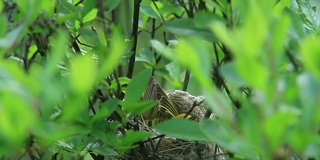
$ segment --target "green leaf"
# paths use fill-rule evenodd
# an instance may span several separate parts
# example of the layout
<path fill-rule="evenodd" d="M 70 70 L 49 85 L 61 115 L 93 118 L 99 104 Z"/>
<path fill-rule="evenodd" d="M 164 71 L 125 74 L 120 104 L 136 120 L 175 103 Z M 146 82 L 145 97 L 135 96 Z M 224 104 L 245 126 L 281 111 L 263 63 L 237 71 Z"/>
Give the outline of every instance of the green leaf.
<path fill-rule="evenodd" d="M 174 58 L 175 54 L 171 49 L 167 47 L 163 44 L 160 42 L 156 40 L 151 40 L 150 43 L 151 41 L 151 46 L 154 48 L 160 53 L 167 57 L 172 59 L 175 58 L 175 56 Z"/>
<path fill-rule="evenodd" d="M 61 14 L 57 16 L 56 22 L 59 24 L 61 24 L 65 22 L 67 23 L 65 24 L 69 24 L 72 28 L 75 28 L 75 20 L 78 16 L 78 13 L 77 12 L 73 12 L 71 13 L 65 14 Z"/>
<path fill-rule="evenodd" d="M 276 63 L 275 65 L 277 65 L 277 67 L 282 59 L 284 52 L 284 47 L 287 41 L 287 36 L 290 25 L 290 17 L 286 14 L 280 17 L 279 16 L 280 22 L 274 24 L 274 27 L 272 31 L 272 39 L 273 39 L 271 43 L 272 47 L 272 53 L 276 54 L 275 55 L 274 59 Z"/>
<path fill-rule="evenodd" d="M 82 18 L 86 17 L 88 13 L 89 13 L 95 8 L 96 0 L 86 0 L 85 2 L 84 0 L 83 8 L 81 12 L 81 14 Z"/>
<path fill-rule="evenodd" d="M 125 108 L 126 112 L 129 112 L 130 117 L 133 117 L 146 111 L 157 105 L 157 103 L 153 101 L 137 102 L 126 101 L 122 103 L 121 103 L 124 108 Z"/>
<path fill-rule="evenodd" d="M 206 5 L 211 9 L 215 9 L 221 11 L 221 12 L 225 12 L 225 6 L 221 5 L 220 5 L 218 1 L 206 1 Z"/>
<path fill-rule="evenodd" d="M 165 24 L 165 28 L 167 31 L 180 36 L 191 36 L 200 38 L 205 40 L 214 42 L 218 41 L 218 40 L 211 30 L 211 27 L 212 23 L 219 23 L 217 22 L 224 24 L 226 23 L 224 19 L 219 16 L 216 15 L 206 11 L 202 11 L 198 13 L 197 13 L 195 17 L 196 18 L 191 19 L 187 18 L 175 19 Z"/>
<path fill-rule="evenodd" d="M 106 10 L 109 12 L 113 10 L 119 6 L 122 0 L 113 0 L 109 1 L 103 1 L 105 7 L 106 5 L 108 9 Z"/>
<path fill-rule="evenodd" d="M 212 59 L 210 52 L 212 48 L 209 46 L 210 44 L 209 42 L 196 38 L 186 38 L 180 40 L 178 46 L 177 44 L 176 52 L 175 56 L 173 56 L 169 57 L 173 60 L 175 60 L 183 66 L 187 67 L 192 73 L 203 88 L 213 88 L 212 86 L 212 82 L 207 80 L 207 77 L 210 77 L 211 73 Z"/>
<path fill-rule="evenodd" d="M 0 40 L 0 55 L 2 55 L 5 51 L 6 53 L 6 49 L 7 49 L 15 43 L 18 43 L 20 40 L 21 36 L 25 34 L 26 30 L 26 29 L 25 25 L 19 25 L 19 26 L 13 29 L 4 36 L 6 37 L 1 37 Z"/>
<path fill-rule="evenodd" d="M 164 17 L 166 17 L 165 13 L 160 13 L 159 10 L 160 10 L 164 7 L 163 4 L 159 1 L 154 1 L 151 3 L 151 7 L 156 14 L 159 16 L 157 17 L 161 17 L 161 15 Z"/>
<path fill-rule="evenodd" d="M 283 112 L 279 112 L 275 114 L 274 114 L 269 117 L 268 118 L 264 125 L 264 128 L 266 135 L 269 139 L 269 143 L 271 150 L 273 150 L 277 149 L 277 147 L 285 143 L 286 143 L 287 137 L 287 135 L 294 124 L 297 120 L 297 116 L 292 113 L 288 112 L 288 113 Z"/>
<path fill-rule="evenodd" d="M 239 87 L 241 86 L 245 86 L 246 84 L 241 77 L 237 71 L 236 68 L 235 64 L 231 62 L 227 63 L 226 63 L 219 68 L 219 70 L 223 77 L 230 83 L 235 85 Z"/>
<path fill-rule="evenodd" d="M 35 136 L 44 147 L 49 147 L 53 145 L 55 143 L 62 139 L 64 139 L 71 136 L 78 135 L 88 135 L 90 132 L 90 130 L 78 125 L 67 125 L 66 123 L 64 124 L 59 124 L 55 122 L 49 121 L 43 121 L 42 119 L 42 123 L 41 121 L 42 126 L 38 128 L 35 129 Z"/>
<path fill-rule="evenodd" d="M 19 10 L 24 17 L 23 16 L 24 21 L 28 24 L 32 23 L 35 18 L 36 20 L 36 18 L 41 10 L 41 1 L 39 6 L 38 0 L 27 0 L 29 1 L 21 0 L 15 0 L 17 1 L 17 5 L 19 9 Z"/>
<path fill-rule="evenodd" d="M 72 27 L 74 28 L 75 26 L 75 20 L 80 18 L 81 15 L 77 8 L 72 4 L 67 2 L 65 1 L 67 0 L 62 0 L 64 1 L 57 1 L 58 5 L 62 6 L 62 8 L 58 11 L 60 11 L 58 15 L 57 16 L 57 20 L 56 20 L 59 24 L 63 23 L 67 23 L 68 24 Z"/>
<path fill-rule="evenodd" d="M 239 57 L 235 63 L 237 71 L 238 71 L 239 75 L 241 75 L 242 79 L 250 86 L 252 86 L 263 90 L 267 88 L 266 83 L 267 85 L 267 81 L 269 74 L 269 70 L 267 70 L 266 66 L 265 66 L 259 62 L 254 57 L 246 55 L 242 55 L 244 56 Z"/>
<path fill-rule="evenodd" d="M 183 15 L 184 11 L 185 11 L 184 8 L 178 5 L 177 5 L 170 3 L 165 4 L 165 2 L 162 8 L 159 8 L 159 11 L 164 17 L 167 21 L 175 18 L 174 14 L 175 15 Z"/>
<path fill-rule="evenodd" d="M 139 53 L 139 56 L 136 57 L 136 61 L 140 61 L 145 62 L 152 65 L 155 63 L 154 56 L 153 52 L 150 50 L 143 48 L 142 48 Z"/>
<path fill-rule="evenodd" d="M 100 120 L 105 120 L 105 118 L 110 116 L 116 109 L 118 105 L 118 102 L 120 102 L 116 99 L 110 99 L 108 100 L 102 104 L 99 110 L 93 117 L 91 120 L 91 122 L 92 124 L 97 121 Z"/>
<path fill-rule="evenodd" d="M 301 125 L 300 127 L 301 131 L 310 131 L 311 127 L 315 125 L 320 122 L 319 113 L 320 113 L 319 102 L 319 96 L 320 92 L 319 79 L 316 79 L 315 77 L 308 73 L 304 73 L 298 76 L 297 83 L 299 90 L 299 99 L 301 104 L 300 105 L 302 108 L 302 113 L 300 120 Z"/>
<path fill-rule="evenodd" d="M 100 45 L 99 41 L 100 43 L 98 36 L 93 30 L 88 28 L 83 28 L 83 27 L 79 29 L 79 32 L 81 36 L 80 35 L 80 39 L 84 41 L 86 43 L 90 45 L 98 46 Z"/>
<path fill-rule="evenodd" d="M 233 111 L 234 109 L 232 105 L 230 103 L 227 97 L 218 90 L 215 90 L 211 88 L 207 88 L 203 90 L 204 97 L 205 95 L 206 102 L 208 105 L 209 109 L 211 109 L 213 113 L 214 113 L 222 120 L 230 124 L 234 123 L 233 122 L 234 115 Z"/>
<path fill-rule="evenodd" d="M 201 126 L 197 123 L 196 122 L 185 119 L 182 119 L 179 118 L 175 119 L 171 119 L 163 122 L 155 126 L 155 129 L 160 132 L 167 135 L 172 136 L 183 139 L 190 140 L 202 141 L 206 141 L 210 140 L 209 136 L 207 134 Z"/>
<path fill-rule="evenodd" d="M 103 26 L 100 25 L 99 22 L 97 22 L 93 20 L 88 22 L 88 26 L 91 26 L 91 30 L 94 25 L 95 31 L 95 33 L 93 34 L 97 35 L 99 41 L 101 45 L 105 47 L 105 45 L 106 47 L 109 40 L 107 39 L 108 35 L 106 35 L 104 31 Z"/>
<path fill-rule="evenodd" d="M 132 145 L 137 142 L 147 138 L 151 136 L 151 133 L 143 131 L 138 131 L 128 130 L 125 135 L 121 140 L 119 144 L 118 142 L 115 146 L 120 153 L 120 155 L 123 155 L 127 150 L 132 148 L 136 146 Z"/>
<path fill-rule="evenodd" d="M 316 13 L 312 8 L 311 4 L 310 4 L 309 0 L 303 1 L 298 0 L 294 0 L 298 5 L 300 13 L 301 11 L 303 15 L 305 18 L 305 22 L 307 30 L 308 29 L 316 32 L 319 33 L 320 22 L 320 18 L 318 17 Z"/>
<path fill-rule="evenodd" d="M 72 62 L 72 65 L 70 71 L 70 83 L 74 90 L 77 94 L 87 94 L 92 90 L 94 85 L 96 84 L 95 80 L 96 74 L 96 65 L 94 61 L 94 60 L 90 54 L 86 54 L 88 55 L 76 57 Z"/>
<path fill-rule="evenodd" d="M 53 72 L 54 74 L 57 70 L 57 66 L 55 65 L 59 64 L 59 63 L 65 55 L 64 53 L 65 53 L 67 49 L 68 41 L 67 35 L 64 31 L 60 31 L 51 38 L 53 38 L 52 43 L 54 47 L 51 47 L 50 50 L 50 55 L 48 55 L 48 58 L 50 58 L 50 61 L 47 62 L 45 68 L 47 76 L 49 76 L 48 78 L 52 78 L 53 77 L 49 77 L 52 76 L 54 77 Z"/>
<path fill-rule="evenodd" d="M 0 135 L 1 139 L 0 148 L 0 155 L 11 153 L 15 152 L 18 146 L 22 145 L 27 140 L 29 132 L 33 129 L 39 127 L 38 122 L 38 116 L 33 108 L 31 100 L 31 96 L 23 85 L 9 74 L 10 75 L 3 76 L 8 73 L 4 72 L 2 67 L 0 66 L 0 83 L 2 87 L 0 87 L 0 97 L 1 101 L 0 112 L 0 128 L 1 126 Z M 12 70 L 13 68 L 9 69 Z"/>
<path fill-rule="evenodd" d="M 111 157 L 118 156 L 118 153 L 112 149 L 106 146 L 99 146 L 101 147 L 96 147 L 90 148 L 92 151 L 100 155 L 106 156 L 107 157 Z"/>
<path fill-rule="evenodd" d="M 180 88 L 182 87 L 181 80 L 181 74 L 183 70 L 183 69 L 180 65 L 175 62 L 172 62 L 168 64 L 165 67 L 166 71 L 167 70 L 163 75 L 167 76 L 167 75 L 171 78 L 169 79 L 170 78 L 167 79 L 170 83 L 171 84 L 176 88 Z M 170 73 L 165 73 L 168 72 Z"/>
<path fill-rule="evenodd" d="M 264 52 L 266 52 L 263 46 L 267 43 L 265 38 L 268 34 L 269 20 L 268 22 L 269 15 L 264 13 L 264 9 L 257 9 L 260 8 L 265 8 L 256 4 L 254 2 L 250 8 L 252 13 L 248 14 L 245 21 L 239 29 L 235 30 L 228 30 L 224 24 L 218 23 L 214 23 L 212 26 L 214 32 L 219 39 L 230 49 L 234 56 L 234 62 L 236 66 L 237 71 L 242 78 L 248 85 L 262 89 L 266 89 L 266 85 L 268 76 L 268 71 L 266 65 L 268 58 L 265 56 L 269 54 Z"/>
<path fill-rule="evenodd" d="M 277 15 L 275 16 L 280 17 L 283 12 L 284 9 L 286 8 L 290 8 L 291 6 L 291 0 L 283 0 L 279 1 L 276 5 L 273 10 L 274 15 Z"/>
<path fill-rule="evenodd" d="M 38 0 L 38 3 L 41 3 L 41 9 L 45 11 L 49 16 L 53 16 L 55 12 L 54 8 L 55 9 L 56 0 L 43 0 L 45 1 L 40 0 L 40 1 Z M 38 5 L 37 2 L 36 5 Z"/>
<path fill-rule="evenodd" d="M 7 19 L 4 15 L 0 15 L 0 25 L 1 23 L 0 28 L 0 38 L 4 37 L 7 31 Z"/>
<path fill-rule="evenodd" d="M 259 159 L 257 154 L 258 150 L 258 149 L 253 146 L 245 140 L 240 136 L 238 134 L 230 125 L 219 120 L 217 120 L 203 119 L 200 124 L 204 131 L 208 136 L 208 140 L 212 141 L 234 153 L 239 154 L 248 158 L 249 159 Z"/>
<path fill-rule="evenodd" d="M 116 130 L 123 125 L 120 122 L 116 121 L 115 121 L 107 123 L 102 121 L 99 122 L 102 123 L 98 126 L 93 128 L 95 129 L 91 134 L 94 136 L 92 137 L 96 137 L 103 142 L 104 145 L 111 146 L 115 146 L 118 142 L 119 144 L 119 136 L 113 131 Z M 95 123 L 98 124 L 100 123 Z"/>
<path fill-rule="evenodd" d="M 304 28 L 303 20 L 301 18 L 299 14 L 295 12 L 291 9 L 286 9 L 288 8 L 284 9 L 284 13 L 290 17 L 292 26 L 291 32 L 288 33 L 290 33 L 289 36 L 297 40 L 297 41 L 301 39 L 302 38 L 304 38 L 306 34 L 306 30 Z"/>
<path fill-rule="evenodd" d="M 111 74 L 118 64 L 119 64 L 122 57 L 124 53 L 127 46 L 127 44 L 125 42 L 124 34 L 122 28 L 119 26 L 114 26 L 116 27 L 112 27 L 112 33 L 109 40 L 111 42 L 108 44 L 110 47 L 111 48 L 104 47 L 99 50 L 99 60 L 101 65 L 100 69 L 101 68 L 98 80 L 100 80 L 104 79 L 107 75 Z"/>
<path fill-rule="evenodd" d="M 172 33 L 176 35 L 183 36 L 192 36 L 199 37 L 205 40 L 216 42 L 217 40 L 216 36 L 213 34 L 209 27 L 197 25 L 202 23 L 201 22 L 199 19 L 190 19 L 182 18 L 180 19 L 175 19 L 165 24 L 165 30 Z"/>
<path fill-rule="evenodd" d="M 59 141 L 55 144 L 55 148 L 56 147 L 60 149 L 62 149 L 69 152 L 73 152 L 74 150 L 74 148 L 70 145 L 67 143 L 63 141 Z"/>
<path fill-rule="evenodd" d="M 109 85 L 108 92 L 109 90 L 112 94 L 113 93 L 118 90 L 118 84 L 120 87 L 121 91 L 125 93 L 126 91 L 126 87 L 123 87 L 130 83 L 131 79 L 130 79 L 126 77 L 120 77 L 116 80 L 112 80 L 111 83 L 110 87 Z"/>
<path fill-rule="evenodd" d="M 152 18 L 159 19 L 159 18 L 158 14 L 154 11 L 152 7 L 148 6 L 141 6 L 141 12 L 147 15 Z"/>
<path fill-rule="evenodd" d="M 2 14 L 3 6 L 3 1 L 0 1 L 0 11 Z"/>
<path fill-rule="evenodd" d="M 301 48 L 301 53 L 303 60 L 304 64 L 308 70 L 314 74 L 319 80 L 320 78 L 320 44 L 319 46 L 320 41 L 320 37 L 317 37 L 313 38 L 308 38 L 304 40 L 303 41 Z"/>
<path fill-rule="evenodd" d="M 134 143 L 149 137 L 150 135 L 151 137 L 151 133 L 143 131 L 138 131 L 128 130 L 122 140 L 122 144 L 126 144 L 131 145 Z"/>
<path fill-rule="evenodd" d="M 146 89 L 148 83 L 151 75 L 151 71 L 150 69 L 146 69 L 137 74 L 133 78 L 130 82 L 127 88 L 127 89 L 125 97 L 125 101 L 128 103 L 133 102 L 137 102 L 141 98 L 143 93 Z"/>
<path fill-rule="evenodd" d="M 199 83 L 204 88 L 214 88 L 212 87 L 212 83 L 211 81 L 207 81 L 207 77 L 210 76 L 211 72 L 210 69 L 212 64 L 211 62 L 212 58 L 210 52 L 212 48 L 210 47 L 209 46 L 209 42 L 193 37 L 194 38 L 188 37 L 190 38 L 181 38 L 178 45 L 176 47 L 176 52 L 168 47 L 164 46 L 161 42 L 155 40 L 151 40 L 151 44 L 157 51 L 158 52 L 162 54 L 169 59 L 170 59 L 185 67 L 187 67 L 194 75 Z"/>
<path fill-rule="evenodd" d="M 49 53 L 46 58 L 51 59 L 45 63 L 45 67 L 41 71 L 37 70 L 36 69 L 35 74 L 37 74 L 38 81 L 42 86 L 46 86 L 45 90 L 38 89 L 40 90 L 42 107 L 41 106 L 42 115 L 44 119 L 50 119 L 52 112 L 53 108 L 56 104 L 58 102 L 63 98 L 64 92 L 68 87 L 68 82 L 65 78 L 63 82 L 60 76 L 57 77 L 57 73 L 59 76 L 60 72 L 60 71 L 58 67 L 57 66 L 62 60 L 64 58 L 68 43 L 67 42 L 67 38 L 65 32 L 60 31 L 56 34 L 52 36 L 52 40 L 51 43 L 53 47 L 51 47 Z"/>
<path fill-rule="evenodd" d="M 96 17 L 98 10 L 94 8 L 95 9 L 93 9 L 87 14 L 83 17 L 82 22 L 85 23 L 92 20 Z"/>

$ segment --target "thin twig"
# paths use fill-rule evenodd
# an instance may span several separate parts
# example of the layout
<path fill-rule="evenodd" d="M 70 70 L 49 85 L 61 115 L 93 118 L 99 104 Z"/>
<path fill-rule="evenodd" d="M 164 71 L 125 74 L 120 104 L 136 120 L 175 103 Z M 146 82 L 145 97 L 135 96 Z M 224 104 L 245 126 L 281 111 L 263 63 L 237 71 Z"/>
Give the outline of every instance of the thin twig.
<path fill-rule="evenodd" d="M 27 153 L 27 151 L 26 151 L 18 158 L 16 159 L 18 160 L 22 159 Z"/>
<path fill-rule="evenodd" d="M 299 65 L 297 61 L 293 55 L 292 55 L 288 49 L 286 49 L 286 54 L 292 64 L 294 68 L 294 71 L 298 71 L 299 69 Z"/>
<path fill-rule="evenodd" d="M 161 135 L 154 136 L 156 137 L 148 138 L 148 140 L 141 141 L 138 143 L 145 143 L 156 139 L 166 136 L 163 134 L 159 134 Z"/>
<path fill-rule="evenodd" d="M 165 18 L 163 16 L 160 11 L 158 6 L 155 1 L 156 0 L 152 0 L 153 3 L 156 9 L 160 15 L 160 17 L 164 23 L 166 22 Z"/>
<path fill-rule="evenodd" d="M 95 97 L 93 97 L 91 101 L 89 97 L 88 101 L 89 105 L 89 110 L 90 108 L 95 116 L 96 114 L 96 112 L 94 108 L 94 103 L 96 102 L 97 98 Z"/>
<path fill-rule="evenodd" d="M 213 160 L 216 160 L 217 158 L 216 154 L 217 156 L 218 147 L 216 143 L 215 145 L 214 152 L 214 156 Z"/>
<path fill-rule="evenodd" d="M 203 100 L 199 103 L 194 102 L 192 108 L 190 109 L 189 110 L 184 117 L 185 118 L 189 117 L 187 116 L 190 115 L 193 110 L 196 106 L 198 106 L 204 102 L 204 100 Z"/>
<path fill-rule="evenodd" d="M 177 0 L 187 13 L 187 14 L 189 18 L 189 14 L 190 14 L 188 9 L 184 1 L 185 0 Z"/>
<path fill-rule="evenodd" d="M 29 136 L 26 148 L 26 150 L 31 160 L 38 160 L 38 158 L 34 155 L 32 151 L 33 139 L 32 140 L 33 136 L 31 136 L 33 135 Z"/>
<path fill-rule="evenodd" d="M 184 81 L 182 91 L 187 91 L 187 89 L 190 77 L 190 71 L 188 70 L 186 70 Z"/>
<path fill-rule="evenodd" d="M 84 0 L 80 0 L 74 5 L 77 6 L 84 2 Z"/>

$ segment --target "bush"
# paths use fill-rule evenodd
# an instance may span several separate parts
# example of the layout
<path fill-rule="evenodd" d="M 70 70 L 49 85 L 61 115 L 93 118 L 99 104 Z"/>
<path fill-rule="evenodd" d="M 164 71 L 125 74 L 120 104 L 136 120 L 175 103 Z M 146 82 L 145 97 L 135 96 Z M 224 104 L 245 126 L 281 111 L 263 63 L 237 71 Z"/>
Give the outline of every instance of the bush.
<path fill-rule="evenodd" d="M 98 0 L 1 0 L 0 5 L 0 90 L 0 159 L 139 159 L 156 159 L 156 156 L 151 157 L 143 150 L 146 144 L 159 137 L 161 142 L 162 134 L 194 142 L 212 142 L 224 149 L 226 159 L 320 159 L 320 110 L 319 106 L 320 96 L 320 36 L 320 22 L 319 13 L 313 5 L 319 5 L 318 1 L 298 0 L 249 0 L 245 1 L 219 0 L 131 0 L 112 0 L 108 1 Z M 159 103 L 166 109 L 171 106 L 162 101 L 169 101 L 173 107 L 177 107 L 164 92 L 159 96 L 140 101 L 150 88 L 149 76 L 154 76 L 159 85 L 167 89 L 176 89 L 203 96 L 206 109 L 205 118 L 197 123 L 186 113 L 169 114 L 170 110 L 163 112 L 169 115 L 169 120 L 163 121 L 152 119 L 151 131 L 141 129 L 141 117 Z M 157 138 L 152 134 L 161 133 Z M 153 154 L 158 154 L 156 146 Z M 163 90 L 158 88 L 156 94 Z"/>

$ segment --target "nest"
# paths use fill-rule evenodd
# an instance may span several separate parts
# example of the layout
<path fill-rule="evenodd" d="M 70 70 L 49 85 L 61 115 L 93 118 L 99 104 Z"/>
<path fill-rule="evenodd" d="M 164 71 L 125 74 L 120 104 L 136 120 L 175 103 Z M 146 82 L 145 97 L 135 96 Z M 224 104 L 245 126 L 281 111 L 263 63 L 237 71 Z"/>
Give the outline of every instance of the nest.
<path fill-rule="evenodd" d="M 143 144 L 143 148 L 137 149 L 133 152 L 139 153 L 139 159 L 159 159 L 164 160 L 168 159 L 172 160 L 179 159 L 191 160 L 196 159 L 214 159 L 221 160 L 225 159 L 224 151 L 214 143 L 208 142 L 200 142 L 178 139 L 174 137 L 166 136 L 161 134 L 151 127 L 146 124 L 142 119 L 139 123 L 139 126 L 141 130 L 149 132 L 153 134 L 153 136 L 147 140 L 145 140 Z M 204 99 L 201 97 L 197 97 L 193 96 L 186 92 L 176 90 L 176 91 L 168 93 L 168 95 L 173 102 L 179 107 L 182 112 L 190 114 L 194 121 L 200 122 L 205 116 L 206 108 L 203 104 Z"/>
<path fill-rule="evenodd" d="M 200 122 L 204 117 L 206 112 L 206 108 L 203 104 L 204 98 L 198 96 L 198 97 L 192 95 L 187 92 L 176 90 L 172 92 L 170 92 L 168 93 L 168 97 L 175 103 L 182 113 L 190 113 L 192 119 L 198 122 Z"/>
<path fill-rule="evenodd" d="M 150 127 L 141 122 L 140 124 L 141 130 L 147 131 L 153 134 L 152 137 L 145 141 L 144 145 L 143 150 L 135 150 L 140 152 L 139 159 L 143 159 L 148 158 L 146 159 L 175 160 L 181 159 L 188 160 L 200 159 L 204 160 L 211 159 L 224 160 L 225 158 L 223 150 L 214 143 L 208 142 L 199 142 L 186 140 L 178 139 L 174 137 L 162 135 Z"/>

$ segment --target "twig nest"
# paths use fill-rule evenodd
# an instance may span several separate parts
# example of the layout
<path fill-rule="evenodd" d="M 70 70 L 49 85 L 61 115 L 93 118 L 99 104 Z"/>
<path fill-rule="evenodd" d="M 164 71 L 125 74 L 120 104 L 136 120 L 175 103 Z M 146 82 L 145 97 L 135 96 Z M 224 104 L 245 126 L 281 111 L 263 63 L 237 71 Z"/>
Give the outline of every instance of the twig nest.
<path fill-rule="evenodd" d="M 194 96 L 190 94 L 187 92 L 176 90 L 172 92 L 170 92 L 168 93 L 168 97 L 175 103 L 182 113 L 187 113 L 192 109 L 191 113 L 190 111 L 191 118 L 198 122 L 199 122 L 204 118 L 206 111 L 206 107 L 204 106 L 203 105 L 204 98 L 199 96 Z M 192 110 L 193 105 L 197 105 L 193 108 Z"/>
<path fill-rule="evenodd" d="M 153 136 L 147 140 L 144 144 L 144 150 L 141 150 L 146 153 L 144 158 L 141 155 L 140 159 L 147 159 L 156 160 L 154 159 L 169 160 L 178 160 L 182 159 L 187 160 L 192 160 L 196 159 L 209 160 L 215 159 L 220 160 L 225 160 L 225 154 L 223 150 L 214 143 L 210 142 L 200 142 L 178 139 L 171 136 L 166 136 L 162 135 L 152 128 L 153 127 L 148 126 L 142 122 L 140 122 L 140 129 L 149 132 L 153 134 Z"/>
<path fill-rule="evenodd" d="M 190 160 L 198 159 L 207 160 L 211 160 L 213 159 L 222 160 L 224 159 L 224 155 L 222 150 L 213 143 L 201 142 L 190 141 L 180 140 L 179 139 L 175 141 L 175 142 L 165 146 L 158 149 L 158 155 L 159 159 L 168 160 L 181 160 L 179 159 Z"/>
<path fill-rule="evenodd" d="M 169 160 L 184 159 L 188 160 L 199 159 L 207 160 L 211 159 L 224 160 L 225 156 L 224 151 L 214 143 L 208 142 L 199 142 L 179 139 L 171 136 L 163 135 L 158 132 L 153 128 L 149 126 L 143 121 L 139 121 L 140 129 L 149 132 L 154 135 L 148 139 L 144 143 L 144 147 L 143 154 L 141 154 L 141 160 L 144 154 L 144 159 L 145 158 L 150 159 L 160 159 Z M 166 93 L 172 101 L 179 109 L 180 113 L 190 113 L 192 120 L 199 122 L 204 118 L 206 112 L 206 108 L 203 104 L 204 98 L 198 96 L 194 96 L 188 93 L 183 91 L 175 90 L 175 91 Z"/>

